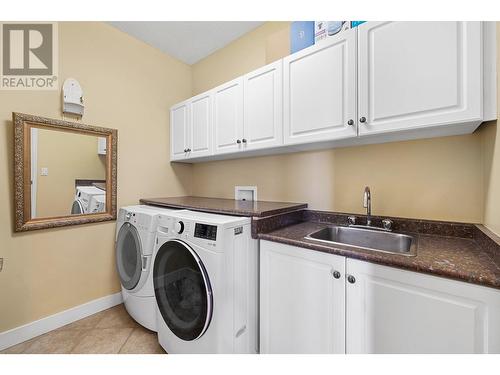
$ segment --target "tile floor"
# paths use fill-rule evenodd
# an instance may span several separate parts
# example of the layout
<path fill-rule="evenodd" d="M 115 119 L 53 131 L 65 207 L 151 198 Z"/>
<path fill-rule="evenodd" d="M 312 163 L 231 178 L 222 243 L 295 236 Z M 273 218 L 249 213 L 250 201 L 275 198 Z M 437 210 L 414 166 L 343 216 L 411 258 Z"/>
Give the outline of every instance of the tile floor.
<path fill-rule="evenodd" d="M 156 333 L 143 328 L 128 315 L 122 304 L 112 308 L 93 315 L 9 348 L 0 353 L 5 354 L 50 354 L 54 353 L 63 354 L 71 353 L 80 354 L 88 353 L 95 354 L 160 354 L 165 352 L 158 343 Z"/>

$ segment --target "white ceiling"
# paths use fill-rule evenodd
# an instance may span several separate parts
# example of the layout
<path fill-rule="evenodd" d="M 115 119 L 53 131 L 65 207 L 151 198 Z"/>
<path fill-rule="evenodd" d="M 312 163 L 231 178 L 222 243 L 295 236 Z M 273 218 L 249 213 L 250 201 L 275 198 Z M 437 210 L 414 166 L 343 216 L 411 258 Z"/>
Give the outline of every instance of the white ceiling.
<path fill-rule="evenodd" d="M 219 21 L 190 21 L 186 22 L 176 21 L 144 21 L 130 22 L 108 22 L 113 26 L 124 32 L 129 34 L 190 65 L 195 63 L 262 24 L 264 22 L 253 22 L 243 21 L 239 22 Z"/>

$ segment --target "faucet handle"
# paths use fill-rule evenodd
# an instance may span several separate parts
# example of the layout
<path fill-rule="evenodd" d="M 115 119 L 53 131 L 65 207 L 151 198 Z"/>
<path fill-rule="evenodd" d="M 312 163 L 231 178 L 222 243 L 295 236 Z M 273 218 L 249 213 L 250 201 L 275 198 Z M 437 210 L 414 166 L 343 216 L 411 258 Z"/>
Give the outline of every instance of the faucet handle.
<path fill-rule="evenodd" d="M 355 225 L 356 223 L 356 217 L 354 216 L 348 216 L 348 225 Z"/>
<path fill-rule="evenodd" d="M 392 229 L 393 221 L 389 219 L 385 219 L 381 221 L 384 229 L 388 231 L 391 231 Z"/>

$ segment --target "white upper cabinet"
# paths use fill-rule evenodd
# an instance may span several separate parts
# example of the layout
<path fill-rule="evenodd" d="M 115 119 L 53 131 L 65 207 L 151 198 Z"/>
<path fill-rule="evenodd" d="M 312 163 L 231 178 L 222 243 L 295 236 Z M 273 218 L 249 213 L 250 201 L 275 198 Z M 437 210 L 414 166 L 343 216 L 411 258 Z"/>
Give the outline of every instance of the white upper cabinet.
<path fill-rule="evenodd" d="M 483 92 L 482 67 L 483 62 L 482 47 L 482 26 L 480 22 L 368 22 L 358 27 L 358 77 L 359 81 L 358 98 L 359 135 L 362 135 L 461 123 L 474 122 L 480 123 L 482 119 L 482 96 Z"/>
<path fill-rule="evenodd" d="M 346 262 L 347 274 L 355 278 L 354 283 L 346 282 L 346 353 L 437 353 L 500 353 L 500 303 L 499 292 L 493 289 L 432 276 L 372 264 L 348 258 Z"/>
<path fill-rule="evenodd" d="M 243 77 L 244 97 L 244 132 L 242 142 L 245 150 L 250 150 L 278 146 L 283 145 L 282 96 L 283 98 L 282 73 L 282 59 L 276 62 L 254 71 L 248 74 Z"/>
<path fill-rule="evenodd" d="M 260 246 L 260 339 L 260 353 L 345 353 L 345 285 L 344 281 L 345 261 L 344 257 L 298 248 L 273 242 L 261 241 Z"/>
<path fill-rule="evenodd" d="M 188 150 L 189 148 L 189 157 L 198 157 L 212 155 L 212 123 L 213 119 L 212 114 L 212 91 L 198 95 L 190 100 L 190 124 L 188 133 L 189 137 Z"/>
<path fill-rule="evenodd" d="M 177 160 L 184 159 L 187 155 L 188 133 L 189 111 L 189 102 L 185 101 L 172 107 L 170 111 L 170 140 L 171 160 Z"/>
<path fill-rule="evenodd" d="M 308 48 L 283 59 L 284 106 L 284 144 L 290 144 L 333 140 L 353 137 L 357 137 L 356 104 L 356 28 L 341 33 L 330 41 Z"/>
<path fill-rule="evenodd" d="M 243 129 L 243 80 L 241 77 L 217 87 L 213 90 L 214 102 L 213 108 L 214 130 L 214 153 L 218 154 L 238 151 L 242 149 Z"/>
<path fill-rule="evenodd" d="M 171 160 L 192 162 L 289 152 L 293 151 L 396 141 L 472 133 L 483 121 L 496 119 L 496 23 L 476 22 L 420 22 L 367 22 L 284 58 L 224 84 L 212 90 L 173 107 L 171 113 Z"/>

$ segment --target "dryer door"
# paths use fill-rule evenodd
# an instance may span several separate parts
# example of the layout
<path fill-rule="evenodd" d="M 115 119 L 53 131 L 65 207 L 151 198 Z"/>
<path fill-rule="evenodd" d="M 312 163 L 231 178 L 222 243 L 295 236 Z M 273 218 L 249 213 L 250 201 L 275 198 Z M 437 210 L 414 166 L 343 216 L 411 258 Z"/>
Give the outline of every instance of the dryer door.
<path fill-rule="evenodd" d="M 140 279 L 142 270 L 142 252 L 140 239 L 136 228 L 129 223 L 124 223 L 120 229 L 117 237 L 116 246 L 116 252 L 117 270 L 123 287 L 128 290 L 131 290 L 136 287 Z"/>
<path fill-rule="evenodd" d="M 164 321 L 172 332 L 181 339 L 188 341 L 197 339 L 203 335 L 209 326 L 212 316 L 213 304 L 212 291 L 208 275 L 202 261 L 192 248 L 184 242 L 177 240 L 169 240 L 159 248 L 155 258 L 153 276 L 156 301 Z"/>

